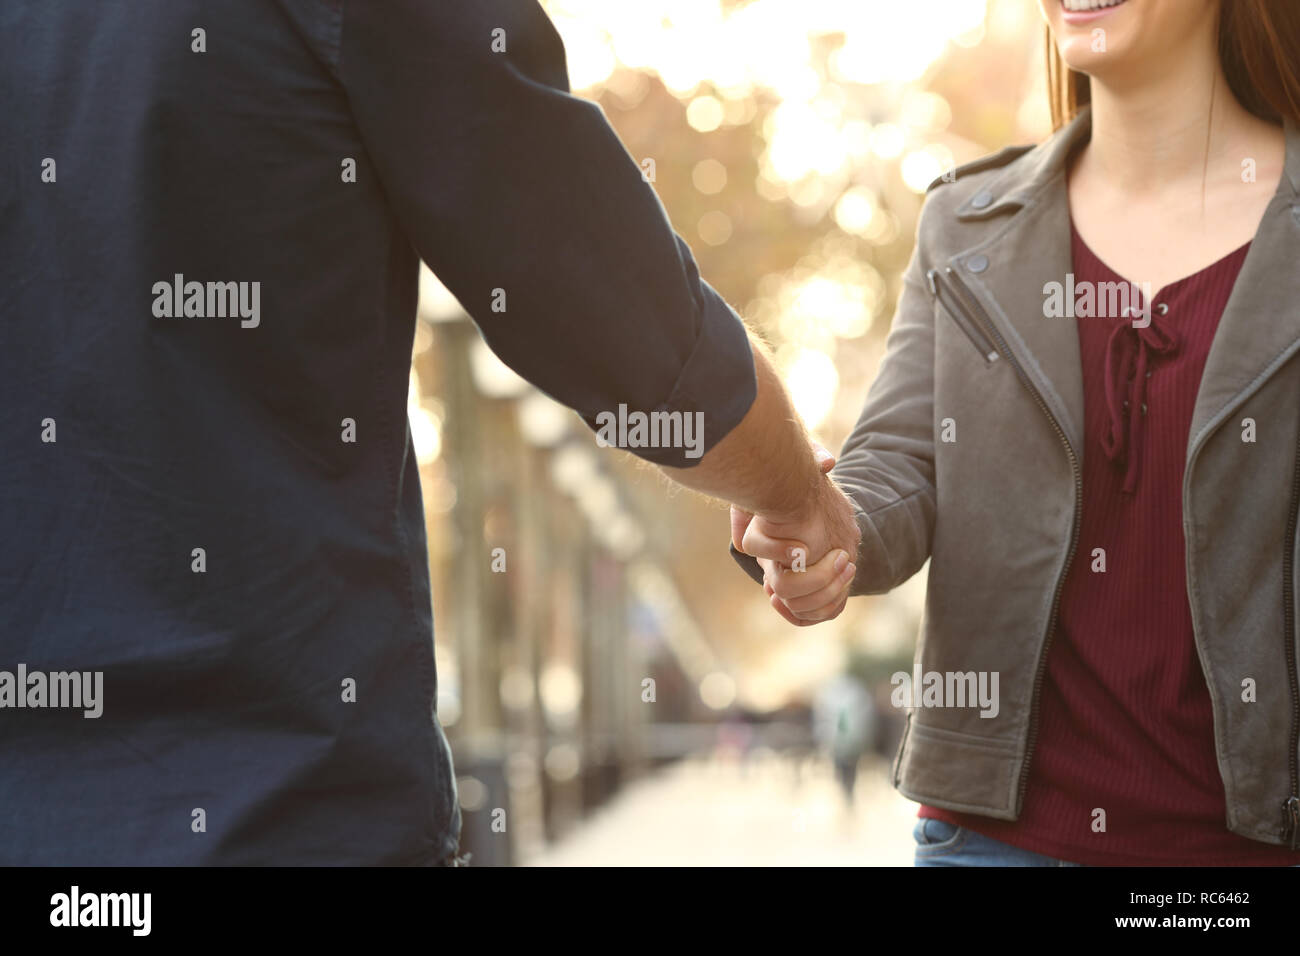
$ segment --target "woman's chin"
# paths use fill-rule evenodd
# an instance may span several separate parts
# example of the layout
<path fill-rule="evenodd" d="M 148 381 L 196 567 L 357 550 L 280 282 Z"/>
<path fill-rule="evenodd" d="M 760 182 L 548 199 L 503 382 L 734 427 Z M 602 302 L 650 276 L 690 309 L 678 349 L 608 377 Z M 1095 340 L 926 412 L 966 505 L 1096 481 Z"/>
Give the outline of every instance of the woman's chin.
<path fill-rule="evenodd" d="M 1102 76 L 1120 66 L 1122 58 L 1117 51 L 1097 52 L 1091 49 L 1087 41 L 1081 40 L 1076 42 L 1068 42 L 1058 45 L 1062 60 L 1069 69 L 1095 77 Z"/>

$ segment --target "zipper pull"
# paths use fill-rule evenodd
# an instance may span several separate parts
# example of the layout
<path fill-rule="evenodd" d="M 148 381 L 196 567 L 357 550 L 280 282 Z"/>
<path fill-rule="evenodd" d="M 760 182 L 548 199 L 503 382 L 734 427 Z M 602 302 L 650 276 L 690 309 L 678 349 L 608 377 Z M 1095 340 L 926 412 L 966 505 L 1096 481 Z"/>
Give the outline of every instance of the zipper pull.
<path fill-rule="evenodd" d="M 1284 820 L 1284 829 L 1283 838 L 1291 850 L 1300 849 L 1300 796 L 1291 795 L 1283 804 Z"/>
<path fill-rule="evenodd" d="M 938 292 L 936 281 L 937 269 L 931 269 L 927 271 L 926 275 L 928 286 L 932 296 L 937 296 Z"/>

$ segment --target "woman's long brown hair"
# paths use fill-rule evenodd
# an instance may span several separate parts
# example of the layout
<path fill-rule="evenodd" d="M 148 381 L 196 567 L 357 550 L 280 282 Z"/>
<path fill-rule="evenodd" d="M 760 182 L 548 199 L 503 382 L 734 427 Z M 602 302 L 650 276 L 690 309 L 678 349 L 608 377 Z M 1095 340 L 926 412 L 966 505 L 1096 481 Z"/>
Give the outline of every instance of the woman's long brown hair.
<path fill-rule="evenodd" d="M 1218 45 L 1220 60 L 1232 93 L 1247 110 L 1263 119 L 1280 124 L 1285 116 L 1300 124 L 1300 3 L 1295 0 L 1221 0 Z M 1060 56 L 1049 29 L 1047 33 L 1047 75 L 1053 128 L 1058 129 L 1074 117 L 1090 99 L 1089 77 L 1068 68 Z"/>

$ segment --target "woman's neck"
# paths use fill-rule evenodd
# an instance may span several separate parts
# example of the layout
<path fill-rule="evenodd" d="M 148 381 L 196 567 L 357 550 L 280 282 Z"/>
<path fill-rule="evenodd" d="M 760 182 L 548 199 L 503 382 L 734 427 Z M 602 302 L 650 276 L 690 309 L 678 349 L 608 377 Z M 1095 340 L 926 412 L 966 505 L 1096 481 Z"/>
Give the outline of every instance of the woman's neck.
<path fill-rule="evenodd" d="M 1171 58 L 1153 78 L 1127 83 L 1091 82 L 1092 136 L 1079 160 L 1090 172 L 1121 192 L 1137 195 L 1159 194 L 1223 175 L 1239 177 L 1243 159 L 1254 158 L 1262 167 L 1280 160 L 1281 132 L 1244 109 L 1230 91 L 1215 54 L 1212 69 L 1197 57 Z"/>
<path fill-rule="evenodd" d="M 1119 83 L 1113 75 L 1092 82 L 1092 135 L 1074 156 L 1068 174 L 1069 209 L 1076 229 L 1096 254 L 1121 274 L 1148 282 L 1157 290 L 1211 264 L 1255 237 L 1283 173 L 1285 142 L 1281 129 L 1247 112 L 1231 93 L 1216 57 L 1193 70 L 1162 63 L 1149 83 Z"/>

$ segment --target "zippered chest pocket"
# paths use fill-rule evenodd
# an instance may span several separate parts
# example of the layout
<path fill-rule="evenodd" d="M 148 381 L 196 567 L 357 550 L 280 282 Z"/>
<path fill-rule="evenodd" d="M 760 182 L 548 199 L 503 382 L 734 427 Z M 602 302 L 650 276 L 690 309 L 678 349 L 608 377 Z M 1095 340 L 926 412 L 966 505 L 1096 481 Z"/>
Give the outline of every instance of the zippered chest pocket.
<path fill-rule="evenodd" d="M 927 280 L 929 289 L 944 311 L 958 326 L 986 363 L 990 365 L 999 360 L 1001 356 L 999 349 L 985 329 L 984 321 L 979 317 L 979 309 L 961 289 L 960 283 L 950 267 L 943 270 L 932 269 L 927 272 Z"/>

